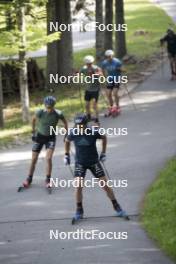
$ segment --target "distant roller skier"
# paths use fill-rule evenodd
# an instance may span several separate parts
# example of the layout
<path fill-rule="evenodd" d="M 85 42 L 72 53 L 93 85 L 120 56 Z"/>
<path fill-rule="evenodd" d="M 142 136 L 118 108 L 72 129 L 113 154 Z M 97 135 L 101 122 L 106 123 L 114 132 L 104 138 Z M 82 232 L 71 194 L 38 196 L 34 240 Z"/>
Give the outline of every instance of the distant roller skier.
<path fill-rule="evenodd" d="M 103 70 L 104 75 L 107 77 L 107 92 L 106 90 L 109 106 L 109 111 L 107 115 L 119 114 L 121 111 L 119 103 L 119 97 L 118 92 L 120 87 L 120 83 L 119 79 L 121 75 L 122 67 L 122 63 L 118 58 L 114 58 L 114 54 L 113 50 L 106 50 L 105 55 L 106 59 L 102 62 L 101 66 Z M 113 99 L 114 96 L 114 101 Z"/>
<path fill-rule="evenodd" d="M 46 149 L 46 181 L 45 179 L 46 187 L 49 188 L 50 186 L 50 181 L 52 170 L 52 159 L 55 148 L 56 142 L 56 135 L 50 135 L 50 127 L 56 128 L 57 124 L 60 119 L 63 123 L 66 130 L 68 129 L 67 122 L 63 114 L 60 110 L 55 109 L 56 99 L 52 96 L 47 96 L 44 100 L 44 104 L 45 108 L 37 110 L 32 120 L 32 140 L 34 143 L 32 149 L 32 159 L 27 179 L 23 182 L 23 188 L 27 188 L 31 185 L 33 178 L 34 173 L 36 164 L 40 153 L 44 145 Z"/>
<path fill-rule="evenodd" d="M 171 80 L 176 80 L 176 36 L 175 32 L 171 29 L 168 29 L 165 36 L 164 37 L 160 39 L 161 46 L 163 46 L 165 42 L 166 44 L 167 42 L 167 46 L 168 56 L 170 61 L 171 73 Z"/>
<path fill-rule="evenodd" d="M 87 83 L 86 88 L 85 95 L 84 99 L 86 104 L 86 112 L 89 120 L 91 121 L 92 117 L 91 116 L 91 104 L 92 102 L 94 113 L 95 113 L 95 117 L 94 121 L 97 123 L 99 123 L 99 118 L 98 103 L 100 88 L 99 76 L 102 75 L 102 71 L 101 70 L 97 65 L 93 64 L 94 62 L 94 57 L 90 55 L 86 56 L 85 55 L 84 62 L 85 64 L 80 71 L 80 73 L 83 73 L 85 77 L 90 77 L 89 83 Z"/>

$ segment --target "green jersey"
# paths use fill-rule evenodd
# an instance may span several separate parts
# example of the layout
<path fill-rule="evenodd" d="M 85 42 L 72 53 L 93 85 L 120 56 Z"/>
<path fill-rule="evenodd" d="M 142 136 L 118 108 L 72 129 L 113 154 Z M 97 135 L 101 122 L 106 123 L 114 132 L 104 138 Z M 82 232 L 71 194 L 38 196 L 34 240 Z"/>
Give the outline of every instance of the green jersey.
<path fill-rule="evenodd" d="M 53 127 L 55 130 L 57 125 L 60 119 L 63 120 L 64 118 L 64 117 L 61 111 L 59 110 L 54 109 L 52 112 L 48 112 L 44 109 L 40 109 L 36 111 L 37 122 L 36 123 L 36 132 L 42 135 L 46 136 L 50 136 L 50 127 Z"/>
<path fill-rule="evenodd" d="M 95 74 L 97 74 L 100 69 L 98 66 L 94 65 L 92 65 L 89 69 L 86 64 L 84 67 L 79 71 L 85 75 L 83 76 L 90 76 L 90 77 Z M 99 91 L 100 87 L 100 83 L 98 79 L 98 74 L 97 77 L 92 78 L 92 80 L 87 80 L 91 83 L 87 83 L 86 90 L 89 91 Z"/>

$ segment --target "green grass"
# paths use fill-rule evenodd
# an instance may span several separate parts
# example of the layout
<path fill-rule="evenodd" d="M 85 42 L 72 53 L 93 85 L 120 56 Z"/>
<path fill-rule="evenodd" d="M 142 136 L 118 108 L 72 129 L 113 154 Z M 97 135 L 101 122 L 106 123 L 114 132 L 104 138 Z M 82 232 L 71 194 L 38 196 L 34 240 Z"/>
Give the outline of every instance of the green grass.
<path fill-rule="evenodd" d="M 125 0 L 126 23 L 128 24 L 127 39 L 128 51 L 130 54 L 134 54 L 140 57 L 145 57 L 150 55 L 153 53 L 158 51 L 159 47 L 159 40 L 166 30 L 171 25 L 173 25 L 171 18 L 167 16 L 163 10 L 154 5 L 148 0 Z M 141 36 L 136 36 L 135 33 L 138 30 L 143 30 L 148 34 Z"/>
<path fill-rule="evenodd" d="M 159 174 L 158 178 L 150 188 L 145 198 L 144 205 L 142 221 L 144 226 L 151 238 L 153 238 L 164 251 L 171 257 L 176 261 L 176 158 L 174 158 L 168 162 L 166 166 Z"/>
<path fill-rule="evenodd" d="M 128 53 L 142 59 L 150 56 L 159 51 L 159 40 L 160 38 L 171 23 L 171 19 L 161 10 L 147 0 L 125 0 L 125 5 L 126 23 L 128 24 L 127 43 Z M 22 123 L 21 119 L 20 106 L 18 101 L 13 100 L 6 104 L 5 115 L 5 128 L 0 131 L 0 146 L 7 145 L 8 142 L 12 142 L 17 137 L 26 136 L 30 130 L 30 126 Z M 65 85 L 64 89 L 56 89 L 55 95 L 58 99 L 57 107 L 62 110 L 63 110 L 67 117 L 70 117 L 72 114 L 81 110 L 80 105 L 78 88 L 77 86 L 71 87 L 66 87 Z M 90 48 L 74 53 L 74 68 L 79 69 L 83 63 L 83 59 L 85 55 L 90 54 L 95 55 L 95 48 Z M 31 95 L 31 113 L 33 113 L 35 109 L 41 106 L 41 99 L 47 94 L 44 92 L 36 92 Z M 46 75 L 46 57 L 41 57 L 36 59 L 39 67 L 43 69 Z M 127 73 L 137 71 L 141 65 L 135 64 L 127 66 Z M 135 33 L 138 30 L 142 30 L 148 33 L 143 36 L 136 36 Z M 103 102 L 102 101 L 99 108 L 103 108 Z"/>
<path fill-rule="evenodd" d="M 126 22 L 128 25 L 128 29 L 126 38 L 127 40 L 127 45 L 128 53 L 132 54 L 141 59 L 148 57 L 153 54 L 159 51 L 159 40 L 163 35 L 168 27 L 172 26 L 176 28 L 173 23 L 170 17 L 168 17 L 164 11 L 153 4 L 148 0 L 125 0 L 125 14 Z M 88 54 L 95 55 L 95 49 L 94 48 L 90 49 L 87 49 L 74 53 L 74 68 L 78 68 L 82 65 L 84 56 Z M 46 57 L 36 59 L 41 68 L 46 68 Z M 143 30 L 146 34 L 141 36 L 141 35 L 136 36 L 135 32 L 139 30 Z"/>
<path fill-rule="evenodd" d="M 0 130 L 0 148 L 5 146 L 10 145 L 18 139 L 25 138 L 30 135 L 31 131 L 31 126 L 28 124 L 24 124 L 21 119 L 21 114 L 20 105 L 18 101 L 15 100 L 9 104 L 6 108 L 4 112 L 5 112 L 5 128 Z M 79 85 L 69 86 L 67 85 L 63 87 L 56 89 L 52 95 L 56 97 L 57 101 L 56 108 L 57 108 L 64 112 L 65 117 L 69 120 L 72 119 L 76 112 L 83 112 L 82 105 L 80 100 Z M 30 106 L 31 117 L 37 108 L 43 107 L 42 103 L 43 99 L 49 93 L 41 91 L 30 95 L 31 107 Z M 101 111 L 105 107 L 105 103 L 101 98 L 99 107 Z M 81 94 L 82 101 L 84 108 L 83 93 L 83 88 Z"/>

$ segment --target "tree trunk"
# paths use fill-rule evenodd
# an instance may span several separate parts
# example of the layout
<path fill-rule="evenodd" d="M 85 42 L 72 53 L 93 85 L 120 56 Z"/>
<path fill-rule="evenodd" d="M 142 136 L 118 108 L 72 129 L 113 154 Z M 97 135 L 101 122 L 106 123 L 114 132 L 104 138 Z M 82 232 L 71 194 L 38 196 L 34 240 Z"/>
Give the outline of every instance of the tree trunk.
<path fill-rule="evenodd" d="M 27 67 L 25 49 L 26 45 L 25 30 L 25 8 L 23 7 L 19 7 L 18 18 L 18 24 L 19 30 L 21 33 L 21 45 L 19 53 L 19 61 L 20 65 L 19 76 L 20 94 L 21 99 L 22 111 L 22 118 L 23 122 L 28 122 L 30 121 L 29 102 L 28 82 L 27 71 Z"/>
<path fill-rule="evenodd" d="M 104 32 L 99 30 L 97 26 L 96 28 L 96 60 L 98 64 L 99 64 L 102 59 L 103 59 L 104 55 Z M 100 23 L 98 24 L 103 24 L 104 21 L 103 16 L 103 0 L 96 0 L 96 22 Z"/>
<path fill-rule="evenodd" d="M 48 43 L 47 48 L 47 79 L 47 89 L 51 90 L 53 86 L 50 84 L 49 79 L 50 79 L 49 77 L 50 73 L 55 74 L 57 73 L 57 63 L 58 65 L 57 58 L 57 41 L 55 41 L 51 43 Z M 49 0 L 47 4 L 47 33 L 48 35 L 51 33 L 49 29 L 50 27 L 49 25 L 50 21 L 54 23 L 56 22 L 56 1 L 54 0 Z"/>
<path fill-rule="evenodd" d="M 48 49 L 47 62 L 47 70 L 48 78 L 50 73 L 56 74 L 57 72 L 58 76 L 67 76 L 71 74 L 72 73 L 73 65 L 73 58 L 72 37 L 72 32 L 67 30 L 61 33 L 61 39 L 50 44 L 48 44 L 47 51 Z M 47 8 L 48 18 L 48 34 L 52 32 L 49 32 L 49 22 L 58 22 L 58 25 L 64 24 L 66 25 L 71 24 L 71 20 L 70 1 L 68 0 L 49 0 Z M 48 84 L 51 89 L 51 84 L 49 84 L 49 80 L 48 79 Z"/>
<path fill-rule="evenodd" d="M 126 44 L 126 38 L 125 31 L 121 31 L 121 30 L 116 32 L 116 56 L 120 58 L 122 58 L 126 55 L 127 51 Z M 116 0 L 116 25 L 121 24 L 125 24 L 124 11 L 124 1 L 122 0 Z"/>
<path fill-rule="evenodd" d="M 0 128 L 3 128 L 4 127 L 4 123 L 3 110 L 3 94 L 2 79 L 2 72 L 1 63 L 0 65 Z"/>
<path fill-rule="evenodd" d="M 112 24 L 113 22 L 113 0 L 106 0 L 105 9 L 105 25 Z M 110 31 L 106 30 L 105 33 L 105 37 L 104 41 L 105 45 L 104 47 L 106 51 L 108 49 L 113 49 L 113 31 Z"/>

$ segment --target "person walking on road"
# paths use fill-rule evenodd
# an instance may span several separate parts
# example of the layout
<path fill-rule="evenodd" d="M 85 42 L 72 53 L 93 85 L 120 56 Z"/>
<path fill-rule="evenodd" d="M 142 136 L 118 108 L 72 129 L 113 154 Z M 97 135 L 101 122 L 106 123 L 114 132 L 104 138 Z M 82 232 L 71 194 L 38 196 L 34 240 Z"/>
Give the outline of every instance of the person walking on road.
<path fill-rule="evenodd" d="M 165 36 L 164 37 L 160 39 L 161 46 L 163 46 L 165 42 L 166 44 L 167 42 L 167 46 L 168 56 L 170 61 L 171 73 L 171 80 L 176 80 L 176 36 L 175 32 L 171 29 L 168 29 Z"/>
<path fill-rule="evenodd" d="M 120 206 L 115 197 L 113 190 L 107 184 L 107 176 L 104 171 L 101 163 L 104 163 L 106 159 L 106 155 L 107 139 L 105 135 L 104 136 L 100 135 L 98 128 L 93 132 L 91 127 L 87 126 L 88 120 L 86 114 L 78 114 L 75 118 L 74 122 L 80 133 L 74 133 L 74 129 L 70 132 L 65 141 L 65 155 L 64 159 L 65 165 L 70 165 L 70 145 L 73 141 L 75 146 L 76 151 L 75 158 L 75 167 L 74 176 L 77 182 L 79 183 L 76 189 L 76 205 L 77 205 L 75 217 L 77 219 L 83 218 L 83 212 L 84 214 L 83 205 L 83 197 L 82 192 L 83 188 L 82 183 L 82 179 L 85 179 L 87 169 L 90 170 L 95 177 L 100 181 L 104 183 L 102 187 L 106 193 L 112 203 L 113 207 L 116 212 L 116 216 L 122 217 L 126 217 L 126 212 L 122 210 L 121 206 Z M 102 142 L 102 151 L 99 157 L 97 150 L 96 142 L 99 138 Z"/>
<path fill-rule="evenodd" d="M 67 122 L 62 112 L 56 109 L 55 110 L 56 99 L 52 96 L 46 96 L 48 97 L 44 98 L 44 103 L 45 107 L 46 108 L 37 110 L 32 120 L 32 140 L 34 143 L 32 149 L 32 159 L 29 171 L 28 176 L 23 185 L 26 188 L 28 188 L 32 182 L 36 164 L 40 153 L 44 145 L 46 149 L 46 187 L 49 187 L 52 170 L 52 159 L 56 143 L 56 137 L 55 133 L 54 135 L 50 133 L 50 128 L 52 127 L 55 129 L 60 119 L 63 122 L 65 129 L 68 130 L 68 127 Z"/>

